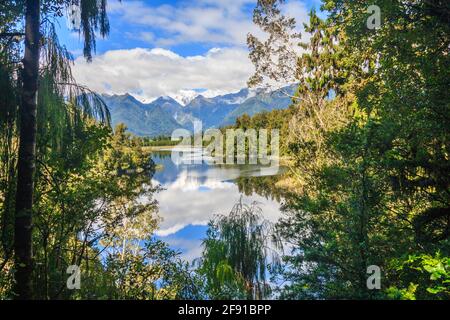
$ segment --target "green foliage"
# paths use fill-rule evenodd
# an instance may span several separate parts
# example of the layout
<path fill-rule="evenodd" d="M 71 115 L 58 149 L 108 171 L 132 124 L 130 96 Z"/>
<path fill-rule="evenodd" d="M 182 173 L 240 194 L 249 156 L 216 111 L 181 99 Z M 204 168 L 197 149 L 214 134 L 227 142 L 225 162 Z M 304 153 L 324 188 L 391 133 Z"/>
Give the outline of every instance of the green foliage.
<path fill-rule="evenodd" d="M 151 238 L 159 222 L 156 203 L 152 198 L 157 189 L 150 185 L 154 167 L 147 153 L 142 150 L 143 141 L 127 133 L 125 127 L 120 125 L 113 134 L 109 126 L 109 110 L 99 96 L 75 82 L 71 72 L 72 57 L 59 42 L 50 17 L 62 15 L 67 6 L 74 4 L 72 15 L 80 14 L 80 30 L 85 40 L 85 55 L 89 60 L 95 45 L 95 31 L 106 36 L 108 25 L 105 13 L 106 1 L 42 1 L 42 13 L 46 18 L 41 25 L 42 39 L 38 97 L 36 164 L 32 234 L 34 267 L 32 275 L 35 299 L 131 299 L 177 299 L 198 297 L 197 283 L 186 263 L 179 259 L 179 253 L 170 250 L 167 245 Z M 23 42 L 15 37 L 1 35 L 0 40 L 0 173 L 0 299 L 13 298 L 13 251 L 14 195 L 16 191 L 18 140 L 18 110 L 20 91 L 22 86 L 20 58 Z M 23 2 L 7 1 L 1 3 L 0 33 L 18 31 L 22 28 Z M 66 283 L 68 277 L 66 270 L 72 264 L 81 268 L 81 290 L 67 290 Z"/>
<path fill-rule="evenodd" d="M 448 240 L 450 204 L 448 171 L 449 157 L 449 63 L 449 35 L 448 6 L 442 1 L 377 1 L 383 16 L 381 27 L 375 30 L 366 29 L 367 4 L 359 1 L 322 1 L 330 14 L 328 20 L 320 20 L 313 10 L 304 29 L 312 34 L 309 42 L 300 44 L 307 51 L 298 58 L 297 77 L 300 84 L 293 113 L 290 118 L 288 152 L 294 160 L 290 170 L 295 178 L 297 194 L 287 200 L 285 215 L 277 225 L 280 237 L 291 245 L 292 251 L 283 257 L 285 264 L 279 275 L 288 283 L 279 289 L 282 298 L 369 299 L 388 298 L 446 299 L 446 265 L 450 251 Z M 382 291 L 370 290 L 366 287 L 367 269 L 371 265 L 378 265 L 382 271 Z M 261 1 L 259 5 L 276 6 L 277 1 Z M 271 61 L 265 56 L 271 53 L 258 51 L 259 58 Z M 271 19 L 269 14 L 264 25 L 270 25 Z M 405 262 L 399 257 L 412 256 Z M 271 69 L 259 68 L 257 73 Z"/>
<path fill-rule="evenodd" d="M 438 252 L 433 256 L 425 254 L 408 256 L 407 259 L 396 259 L 392 264 L 393 271 L 400 280 L 399 282 L 403 284 L 409 283 L 408 288 L 398 288 L 394 286 L 387 289 L 387 293 L 390 298 L 397 299 L 411 300 L 422 299 L 437 299 L 446 300 L 450 299 L 450 258 L 444 257 Z"/>
<path fill-rule="evenodd" d="M 241 200 L 227 216 L 218 216 L 215 220 L 210 222 L 207 237 L 203 243 L 204 251 L 199 263 L 198 271 L 206 280 L 206 294 L 213 299 L 265 299 L 271 294 L 270 287 L 266 280 L 269 261 L 268 253 L 273 250 L 268 247 L 270 243 L 271 229 L 269 222 L 262 220 L 260 209 L 254 204 L 250 206 L 243 204 Z M 276 254 L 272 258 L 272 262 L 276 264 Z"/>
<path fill-rule="evenodd" d="M 179 144 L 181 142 L 178 140 L 172 140 L 171 137 L 162 135 L 153 138 L 145 137 L 142 138 L 143 144 L 145 146 L 153 147 L 156 146 L 174 146 Z"/>
<path fill-rule="evenodd" d="M 170 249 L 167 244 L 161 241 L 152 238 L 146 239 L 145 246 L 140 246 L 135 250 L 127 250 L 113 254 L 109 254 L 106 260 L 106 277 L 112 280 L 110 284 L 112 287 L 109 296 L 104 298 L 115 299 L 154 300 L 189 299 L 199 299 L 201 294 L 199 290 L 200 286 L 198 277 L 194 273 L 189 270 L 189 266 L 178 257 L 179 253 Z"/>
<path fill-rule="evenodd" d="M 280 136 L 280 156 L 289 156 L 289 151 L 288 147 L 289 143 L 287 138 L 290 133 L 290 126 L 286 119 L 290 119 L 293 115 L 295 110 L 295 106 L 290 106 L 289 108 L 282 110 L 273 110 L 269 112 L 261 112 L 256 114 L 251 117 L 246 114 L 236 119 L 235 125 L 231 126 L 231 128 L 240 129 L 247 129 L 251 128 L 256 130 L 265 129 L 269 130 L 278 129 Z M 269 150 L 270 148 L 270 142 L 269 145 Z"/>

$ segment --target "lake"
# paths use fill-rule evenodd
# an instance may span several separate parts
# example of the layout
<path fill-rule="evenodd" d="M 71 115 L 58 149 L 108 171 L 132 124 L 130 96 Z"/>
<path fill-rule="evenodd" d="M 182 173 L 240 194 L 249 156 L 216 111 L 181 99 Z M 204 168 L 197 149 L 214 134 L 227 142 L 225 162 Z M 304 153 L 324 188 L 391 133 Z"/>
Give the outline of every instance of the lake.
<path fill-rule="evenodd" d="M 156 194 L 155 198 L 158 202 L 159 214 L 163 219 L 156 234 L 161 239 L 168 243 L 171 247 L 180 251 L 183 258 L 189 261 L 201 256 L 202 248 L 201 244 L 206 235 L 207 223 L 217 214 L 225 214 L 230 212 L 234 205 L 242 198 L 243 203 L 248 204 L 257 202 L 263 213 L 264 218 L 275 223 L 281 215 L 281 208 L 282 198 L 272 190 L 275 183 L 276 175 L 281 173 L 283 169 L 273 171 L 256 165 L 209 165 L 205 163 L 199 164 L 175 164 L 171 158 L 171 152 L 162 150 L 152 154 L 152 158 L 157 166 L 152 182 L 154 186 L 160 185 L 163 189 Z M 193 152 L 192 157 L 197 157 L 199 153 Z"/>

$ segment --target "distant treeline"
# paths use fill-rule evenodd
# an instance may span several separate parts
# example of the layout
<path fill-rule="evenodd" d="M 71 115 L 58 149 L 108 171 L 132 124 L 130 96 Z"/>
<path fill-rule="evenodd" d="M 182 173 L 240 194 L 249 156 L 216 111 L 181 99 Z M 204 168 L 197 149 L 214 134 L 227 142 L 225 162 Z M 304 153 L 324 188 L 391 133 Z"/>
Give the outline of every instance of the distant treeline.
<path fill-rule="evenodd" d="M 171 137 L 165 136 L 160 136 L 156 137 L 142 137 L 138 138 L 141 139 L 143 146 L 174 146 L 178 144 L 179 144 L 179 140 L 175 140 L 173 141 L 172 142 Z"/>

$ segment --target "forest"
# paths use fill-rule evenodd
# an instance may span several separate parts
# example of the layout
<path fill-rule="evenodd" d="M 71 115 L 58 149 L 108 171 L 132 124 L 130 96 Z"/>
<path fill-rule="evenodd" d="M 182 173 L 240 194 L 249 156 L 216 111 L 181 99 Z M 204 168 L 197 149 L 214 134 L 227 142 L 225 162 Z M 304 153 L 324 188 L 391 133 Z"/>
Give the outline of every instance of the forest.
<path fill-rule="evenodd" d="M 107 37 L 110 32 L 106 0 L 4 0 L 0 7 L 0 299 L 73 299 L 164 300 L 359 299 L 450 300 L 450 2 L 443 0 L 373 0 L 382 13 L 380 24 L 373 29 L 368 22 L 372 16 L 365 1 L 323 0 L 320 8 L 328 14 L 325 19 L 312 9 L 302 35 L 296 33 L 296 20 L 284 15 L 280 7 L 284 0 L 257 0 L 252 22 L 267 36 L 263 39 L 249 33 L 247 41 L 255 71 L 248 84 L 254 87 L 275 83 L 298 83 L 290 108 L 239 117 L 233 128 L 280 129 L 280 153 L 287 170 L 282 176 L 253 181 L 237 180 L 240 189 L 252 184 L 246 192 L 265 193 L 270 186 L 283 201 L 283 216 L 275 223 L 267 221 L 259 205 L 239 202 L 210 221 L 200 257 L 191 262 L 184 260 L 180 253 L 155 235 L 161 222 L 155 197 L 160 188 L 150 183 L 156 169 L 149 157 L 149 147 L 175 144 L 163 135 L 153 140 L 132 135 L 123 124 L 112 129 L 108 107 L 97 93 L 78 83 L 72 73 L 73 56 L 59 40 L 56 25 L 58 19 L 79 13 L 80 20 L 67 27 L 78 32 L 83 40 L 85 60 L 91 61 L 95 53 L 97 37 Z M 71 265 L 81 269 L 81 285 L 72 290 L 69 285 Z M 371 270 L 381 271 L 381 288 L 369 288 Z"/>

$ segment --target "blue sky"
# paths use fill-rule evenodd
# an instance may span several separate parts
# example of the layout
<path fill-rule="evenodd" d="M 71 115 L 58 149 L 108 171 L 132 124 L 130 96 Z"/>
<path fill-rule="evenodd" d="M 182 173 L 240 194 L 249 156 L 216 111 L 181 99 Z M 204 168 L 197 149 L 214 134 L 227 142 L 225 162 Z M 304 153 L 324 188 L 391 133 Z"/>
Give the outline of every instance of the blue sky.
<path fill-rule="evenodd" d="M 246 37 L 249 32 L 256 34 L 260 32 L 252 22 L 252 12 L 257 0 L 146 0 L 123 0 L 121 4 L 116 0 L 108 0 L 108 11 L 112 31 L 107 39 L 97 39 L 97 55 L 89 66 L 81 56 L 82 52 L 82 43 L 78 34 L 68 31 L 65 22 L 61 22 L 60 39 L 76 57 L 75 75 L 78 81 L 99 92 L 121 94 L 128 92 L 143 100 L 151 100 L 161 95 L 171 95 L 184 94 L 200 89 L 205 89 L 210 96 L 236 91 L 243 87 L 254 69 L 247 56 Z M 319 8 L 320 4 L 319 0 L 288 0 L 283 8 L 284 12 L 297 19 L 299 25 L 307 19 L 307 13 L 312 7 Z"/>

